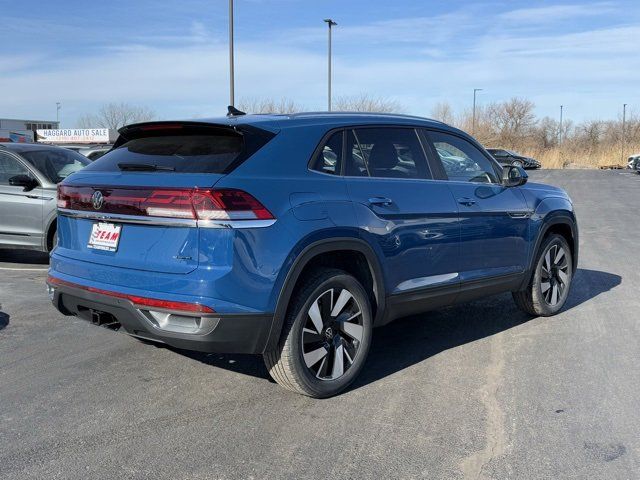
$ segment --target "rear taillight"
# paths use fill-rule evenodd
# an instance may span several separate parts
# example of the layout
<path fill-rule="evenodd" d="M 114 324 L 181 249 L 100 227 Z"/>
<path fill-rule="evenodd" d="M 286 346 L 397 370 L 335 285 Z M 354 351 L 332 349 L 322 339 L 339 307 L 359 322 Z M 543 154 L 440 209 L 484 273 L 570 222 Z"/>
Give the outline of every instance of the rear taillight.
<path fill-rule="evenodd" d="M 203 189 L 129 188 L 69 186 L 58 185 L 58 208 L 116 214 L 151 216 L 155 217 L 206 220 L 256 220 L 275 219 L 268 209 L 249 193 L 236 189 Z"/>
<path fill-rule="evenodd" d="M 193 191 L 183 190 L 175 190 L 152 190 L 147 197 L 140 200 L 140 207 L 141 213 L 145 215 L 159 217 L 182 218 L 193 219 L 194 217 L 192 202 Z"/>
<path fill-rule="evenodd" d="M 273 215 L 257 200 L 251 195 L 241 190 L 229 189 L 219 189 L 217 190 L 195 191 L 193 197 L 193 205 L 195 213 L 198 219 L 203 220 L 240 220 L 273 219 Z"/>
<path fill-rule="evenodd" d="M 64 190 L 64 188 L 62 185 L 58 184 L 57 189 L 57 207 L 60 208 L 68 208 L 68 196 Z"/>

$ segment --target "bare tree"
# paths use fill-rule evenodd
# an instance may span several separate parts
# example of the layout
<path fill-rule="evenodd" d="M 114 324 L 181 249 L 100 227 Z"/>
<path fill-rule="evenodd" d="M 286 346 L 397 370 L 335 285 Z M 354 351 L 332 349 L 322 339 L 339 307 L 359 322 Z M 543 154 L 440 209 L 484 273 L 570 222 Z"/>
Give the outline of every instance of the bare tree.
<path fill-rule="evenodd" d="M 155 118 L 155 113 L 147 107 L 132 105 L 123 102 L 121 103 L 111 103 L 103 105 L 96 114 L 86 114 L 79 118 L 78 123 L 78 128 L 89 128 L 93 127 L 114 129 L 118 129 L 126 125 L 133 123 L 137 123 L 151 120 Z"/>
<path fill-rule="evenodd" d="M 533 136 L 539 147 L 546 148 L 552 147 L 557 145 L 560 137 L 560 126 L 558 121 L 550 117 L 546 116 L 539 121 L 537 127 L 534 132 Z"/>
<path fill-rule="evenodd" d="M 478 105 L 476 108 L 474 137 L 483 144 L 490 147 L 497 147 L 501 146 L 499 136 L 496 132 L 495 126 L 490 115 L 491 105 L 487 106 Z M 474 124 L 473 117 L 473 112 L 472 108 L 468 108 L 455 118 L 454 125 L 468 132 L 471 132 Z"/>
<path fill-rule="evenodd" d="M 604 130 L 604 122 L 597 120 L 593 120 L 582 123 L 578 128 L 578 137 L 579 141 L 591 149 L 595 149 L 598 145 L 601 142 Z"/>
<path fill-rule="evenodd" d="M 334 110 L 341 111 L 366 112 L 400 113 L 405 110 L 398 101 L 382 97 L 377 97 L 366 94 L 360 94 L 362 95 L 338 97 L 334 102 Z"/>
<path fill-rule="evenodd" d="M 77 128 L 87 129 L 88 128 L 94 128 L 98 126 L 97 124 L 96 115 L 90 114 L 84 114 L 83 116 L 79 117 L 76 123 Z"/>
<path fill-rule="evenodd" d="M 516 147 L 519 139 L 522 139 L 531 133 L 536 124 L 536 118 L 534 112 L 535 105 L 531 101 L 514 97 L 508 101 L 490 104 L 488 108 L 488 113 L 490 121 L 496 132 L 502 145 L 508 147 Z"/>
<path fill-rule="evenodd" d="M 454 124 L 454 118 L 453 111 L 451 105 L 447 102 L 438 102 L 431 111 L 431 116 L 436 120 L 438 120 L 448 124 Z"/>
<path fill-rule="evenodd" d="M 292 100 L 285 98 L 277 100 L 266 98 L 242 98 L 235 107 L 247 113 L 281 113 L 286 114 L 299 112 L 303 110 L 303 107 Z"/>

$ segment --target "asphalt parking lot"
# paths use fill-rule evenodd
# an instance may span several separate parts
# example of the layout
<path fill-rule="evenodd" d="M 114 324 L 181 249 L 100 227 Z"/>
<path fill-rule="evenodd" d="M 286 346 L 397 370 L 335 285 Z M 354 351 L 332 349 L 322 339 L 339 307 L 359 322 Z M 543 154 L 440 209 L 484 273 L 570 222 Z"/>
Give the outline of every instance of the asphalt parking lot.
<path fill-rule="evenodd" d="M 516 309 L 509 294 L 404 319 L 375 331 L 371 354 L 362 377 L 345 393 L 329 400 L 316 400 L 289 393 L 270 380 L 260 358 L 250 356 L 206 355 L 161 348 L 57 313 L 49 303 L 44 284 L 48 257 L 31 253 L 0 252 L 0 478 L 292 478 L 586 478 L 623 479 L 640 477 L 640 260 L 640 175 L 616 171 L 533 171 L 530 179 L 565 187 L 575 202 L 579 216 L 581 258 L 565 311 L 552 318 L 529 318 Z"/>

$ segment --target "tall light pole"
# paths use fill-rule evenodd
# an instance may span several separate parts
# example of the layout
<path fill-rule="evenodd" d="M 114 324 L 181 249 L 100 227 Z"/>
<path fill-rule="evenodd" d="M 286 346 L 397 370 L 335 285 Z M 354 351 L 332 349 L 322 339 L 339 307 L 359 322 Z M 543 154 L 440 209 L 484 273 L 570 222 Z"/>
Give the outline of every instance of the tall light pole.
<path fill-rule="evenodd" d="M 625 139 L 626 129 L 626 109 L 627 105 L 626 102 L 623 106 L 622 127 L 622 135 L 621 156 L 621 162 L 624 163 L 624 154 L 626 138 Z"/>
<path fill-rule="evenodd" d="M 476 115 L 476 96 L 477 92 L 484 90 L 480 88 L 474 88 L 473 91 L 473 102 L 472 123 L 472 135 L 475 135 Z"/>
<path fill-rule="evenodd" d="M 559 144 L 562 144 L 563 130 L 563 105 L 560 105 L 560 111 L 559 130 Z"/>
<path fill-rule="evenodd" d="M 234 107 L 234 18 L 233 14 L 234 6 L 234 0 L 229 0 L 229 64 L 230 86 L 230 98 L 229 105 Z"/>
<path fill-rule="evenodd" d="M 331 19 L 324 19 L 324 21 L 328 26 L 328 111 L 331 111 L 332 103 L 332 93 L 331 89 L 332 75 L 332 27 L 338 24 Z"/>
<path fill-rule="evenodd" d="M 59 115 L 61 108 L 61 104 L 60 102 L 56 102 L 56 123 L 58 123 L 58 129 L 59 127 Z"/>

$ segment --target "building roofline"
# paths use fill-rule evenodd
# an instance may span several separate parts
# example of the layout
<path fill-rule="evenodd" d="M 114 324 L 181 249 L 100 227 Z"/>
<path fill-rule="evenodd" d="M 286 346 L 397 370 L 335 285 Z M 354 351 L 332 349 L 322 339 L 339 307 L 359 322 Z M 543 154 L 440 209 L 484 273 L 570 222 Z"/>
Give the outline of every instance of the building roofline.
<path fill-rule="evenodd" d="M 60 121 L 58 120 L 51 120 L 33 119 L 29 119 L 7 118 L 0 118 L 0 122 L 3 121 L 15 121 L 29 123 L 60 123 Z"/>

